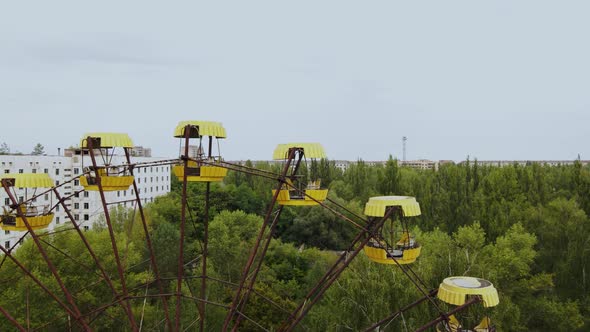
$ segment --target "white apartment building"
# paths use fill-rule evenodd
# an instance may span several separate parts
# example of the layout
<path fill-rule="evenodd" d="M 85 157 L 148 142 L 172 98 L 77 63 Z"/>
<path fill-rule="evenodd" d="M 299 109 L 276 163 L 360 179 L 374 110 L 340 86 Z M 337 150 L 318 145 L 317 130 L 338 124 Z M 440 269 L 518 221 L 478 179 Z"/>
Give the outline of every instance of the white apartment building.
<path fill-rule="evenodd" d="M 438 170 L 439 166 L 439 162 L 438 161 L 434 161 L 423 159 L 418 159 L 420 160 L 401 161 L 399 162 L 401 166 L 403 166 L 415 169 L 426 170 Z"/>
<path fill-rule="evenodd" d="M 434 161 L 423 159 L 416 160 L 404 161 L 398 160 L 398 165 L 400 166 L 423 170 L 438 170 L 440 165 L 451 162 L 447 160 L 438 161 Z M 359 162 L 357 161 L 335 160 L 335 166 L 344 172 L 348 169 L 350 165 Z M 382 166 L 386 165 L 387 161 L 363 161 L 366 165 L 371 166 Z"/>
<path fill-rule="evenodd" d="M 59 195 L 63 197 L 72 196 L 66 203 L 74 218 L 81 228 L 88 229 L 104 214 L 99 191 L 84 191 L 77 177 L 83 173 L 83 168 L 91 165 L 90 157 L 78 155 L 64 156 L 12 155 L 0 155 L 0 170 L 1 174 L 12 173 L 47 173 L 54 180 L 56 185 L 71 181 L 71 182 L 58 188 Z M 146 166 L 140 165 L 134 169 L 134 174 L 142 204 L 151 203 L 156 197 L 169 193 L 170 187 L 171 165 Z M 135 199 L 132 185 L 128 190 L 105 192 L 105 196 L 108 203 L 113 203 L 109 208 L 118 205 L 135 208 L 136 203 L 131 201 Z M 0 230 L 0 244 L 7 248 L 12 246 L 26 233 L 19 231 Z M 70 222 L 62 207 L 58 206 L 54 211 L 55 215 L 53 221 L 49 226 L 49 230 Z M 54 194 L 48 193 L 37 199 L 34 204 L 41 206 L 47 205 L 52 206 L 58 202 Z M 4 189 L 0 187 L 0 204 L 8 210 L 11 203 Z M 160 158 L 132 157 L 132 163 L 152 163 L 162 159 Z M 125 163 L 125 156 L 113 156 L 111 165 L 121 165 Z M 31 198 L 36 194 L 44 193 L 49 188 L 38 188 L 34 194 L 32 189 L 27 189 L 27 197 Z M 25 199 L 25 190 L 15 188 L 17 199 Z M 101 164 L 99 156 L 96 161 Z"/>

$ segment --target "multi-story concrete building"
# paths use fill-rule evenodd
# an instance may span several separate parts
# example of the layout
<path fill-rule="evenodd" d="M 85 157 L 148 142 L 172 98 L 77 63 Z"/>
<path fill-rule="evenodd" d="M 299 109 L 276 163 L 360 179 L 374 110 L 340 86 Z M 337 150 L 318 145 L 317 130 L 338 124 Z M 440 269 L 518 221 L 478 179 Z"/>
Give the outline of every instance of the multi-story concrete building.
<path fill-rule="evenodd" d="M 0 155 L 0 170 L 1 174 L 14 173 L 47 173 L 55 182 L 55 186 L 62 185 L 57 189 L 61 197 L 71 197 L 66 201 L 66 205 L 81 228 L 88 229 L 103 215 L 103 207 L 99 193 L 95 191 L 84 191 L 77 177 L 84 173 L 84 168 L 92 164 L 89 156 L 82 156 L 72 151 L 67 152 L 67 156 L 11 155 Z M 170 192 L 170 180 L 171 172 L 170 165 L 149 165 L 160 158 L 138 157 L 133 157 L 132 162 L 139 165 L 133 170 L 142 204 L 150 203 L 157 197 Z M 136 203 L 132 201 L 135 197 L 132 186 L 126 190 L 105 192 L 106 199 L 110 207 L 117 205 L 135 208 Z M 23 236 L 25 232 L 4 230 L 0 232 L 0 244 L 8 248 L 12 246 Z M 62 207 L 58 206 L 54 209 L 55 215 L 53 221 L 49 226 L 49 230 L 70 222 Z M 57 202 L 56 198 L 50 192 L 37 199 L 35 203 L 40 206 L 54 206 Z M 0 202 L 6 211 L 11 203 L 5 191 L 0 189 Z M 125 156 L 112 156 L 111 165 L 121 165 L 125 163 Z M 25 189 L 14 188 L 17 199 L 25 199 Z M 39 187 L 34 194 L 30 189 L 26 193 L 29 198 L 47 190 Z"/>
<path fill-rule="evenodd" d="M 434 161 L 423 159 L 418 160 L 413 160 L 405 161 L 398 160 L 398 165 L 411 168 L 425 170 L 438 170 L 439 166 L 442 164 L 452 163 L 453 162 L 448 160 Z M 356 161 L 336 160 L 335 162 L 335 166 L 345 172 L 351 164 L 357 163 Z M 388 161 L 364 161 L 365 164 L 369 166 L 384 166 Z"/>
<path fill-rule="evenodd" d="M 438 170 L 439 166 L 439 162 L 438 161 L 434 161 L 423 159 L 418 159 L 420 160 L 399 161 L 400 166 L 403 166 L 416 169 L 425 170 Z"/>

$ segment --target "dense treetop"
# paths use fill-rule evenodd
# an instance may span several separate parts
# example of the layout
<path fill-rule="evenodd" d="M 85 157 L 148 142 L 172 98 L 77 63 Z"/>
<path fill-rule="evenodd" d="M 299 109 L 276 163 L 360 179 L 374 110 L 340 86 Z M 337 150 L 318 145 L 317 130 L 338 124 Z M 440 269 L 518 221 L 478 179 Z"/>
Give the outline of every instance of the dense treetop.
<path fill-rule="evenodd" d="M 411 267 L 429 288 L 435 288 L 448 275 L 466 275 L 484 278 L 493 282 L 500 294 L 500 305 L 483 313 L 492 317 L 500 331 L 584 331 L 590 329 L 590 220 L 590 169 L 579 164 L 551 167 L 535 163 L 526 166 L 482 167 L 476 160 L 456 165 L 444 165 L 437 171 L 422 171 L 401 167 L 392 157 L 382 166 L 370 166 L 360 160 L 343 172 L 331 161 L 324 159 L 305 165 L 301 172 L 317 174 L 330 190 L 329 198 L 346 209 L 348 215 L 361 215 L 368 197 L 380 195 L 414 195 L 421 204 L 422 215 L 411 222 L 412 233 L 423 246 L 422 254 Z M 245 314 L 266 327 L 277 327 L 287 314 L 265 298 L 288 311 L 293 309 L 337 257 L 335 252 L 345 249 L 357 232 L 354 227 L 322 207 L 287 207 L 283 212 L 273 240 Z M 258 229 L 276 183 L 246 174 L 230 172 L 224 183 L 212 184 L 210 239 L 208 267 L 212 277 L 224 282 L 210 282 L 207 300 L 228 305 Z M 375 264 L 360 254 L 303 321 L 300 329 L 338 331 L 361 330 L 422 296 L 398 267 Z M 44 238 L 47 244 L 60 250 L 48 250 L 84 313 L 113 301 L 75 232 L 60 232 Z M 6 286 L 0 290 L 0 304 L 22 323 L 30 317 L 31 327 L 40 327 L 49 322 L 48 329 L 61 331 L 68 323 L 67 314 L 7 259 L 0 270 L 0 278 Z M 180 213 L 180 183 L 173 179 L 172 192 L 147 206 L 151 233 L 161 273 L 170 292 L 174 292 Z M 156 293 L 156 286 L 144 287 L 155 278 L 148 264 L 144 237 L 134 210 L 119 208 L 112 213 L 130 287 L 138 295 Z M 187 275 L 198 275 L 201 248 L 204 184 L 189 184 L 189 221 L 185 255 Z M 425 302 L 392 322 L 384 329 L 392 331 L 414 330 L 438 315 L 435 307 Z M 58 288 L 31 242 L 26 240 L 14 255 L 57 292 Z M 134 299 L 132 306 L 135 316 L 141 317 L 145 326 L 163 330 L 161 301 L 155 296 L 146 301 Z M 116 275 L 106 229 L 98 224 L 87 236 L 111 274 Z M 97 330 L 124 330 L 125 316 L 119 306 L 112 306 L 92 323 Z M 226 309 L 209 304 L 207 308 L 207 329 L 214 332 L 220 329 Z M 199 288 L 199 280 L 187 279 L 185 288 L 188 295 Z M 184 310 L 183 327 L 193 323 L 195 311 Z M 278 165 L 246 163 L 251 166 L 278 172 Z M 468 322 L 482 313 L 475 308 L 463 318 Z M 253 323 L 246 321 L 242 330 L 258 330 Z M 0 330 L 9 330 L 9 322 L 0 319 Z M 191 300 L 182 300 L 185 307 L 196 306 Z"/>

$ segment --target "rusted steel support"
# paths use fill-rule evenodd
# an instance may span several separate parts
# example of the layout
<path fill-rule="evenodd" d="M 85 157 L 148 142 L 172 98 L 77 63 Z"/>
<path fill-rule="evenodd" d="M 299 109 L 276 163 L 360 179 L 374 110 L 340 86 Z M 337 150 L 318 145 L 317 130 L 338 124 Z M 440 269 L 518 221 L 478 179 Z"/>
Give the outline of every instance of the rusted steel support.
<path fill-rule="evenodd" d="M 102 178 L 99 171 L 94 152 L 94 139 L 91 137 L 87 137 L 86 139 L 90 157 L 95 171 L 96 181 L 98 188 L 108 229 L 119 277 L 121 284 L 123 296 L 125 300 L 125 304 L 127 308 L 126 312 L 132 313 L 131 306 L 127 298 L 129 294 L 126 285 L 126 281 L 120 259 L 115 236 L 111 221 L 106 199 L 102 184 Z M 139 331 L 134 317 L 131 313 L 128 317 L 133 331 Z"/>
<path fill-rule="evenodd" d="M 457 307 L 445 314 L 440 316 L 436 319 L 421 327 L 414 332 L 421 332 L 426 330 L 440 322 L 447 321 L 448 323 L 449 317 L 449 316 L 461 311 L 473 304 L 478 303 L 482 301 L 480 297 L 473 297 L 462 305 Z"/>
<path fill-rule="evenodd" d="M 325 292 L 364 247 L 371 237 L 372 233 L 379 229 L 388 218 L 392 215 L 394 211 L 398 211 L 399 207 L 389 207 L 386 211 L 384 217 L 369 225 L 369 229 L 370 233 L 362 232 L 357 235 L 349 248 L 351 252 L 348 251 L 344 252 L 332 267 L 320 280 L 313 289 L 309 292 L 301 303 L 290 315 L 283 323 L 278 331 L 292 331 L 298 324 L 312 307 L 322 296 Z"/>
<path fill-rule="evenodd" d="M 42 289 L 67 312 L 70 316 L 77 317 L 76 313 L 69 307 L 64 303 L 52 292 L 37 278 L 13 256 L 10 252 L 0 245 L 0 251 L 14 263 L 35 283 Z M 87 331 L 91 331 L 89 327 L 85 323 L 85 328 L 82 322 L 77 320 L 85 329 Z"/>
<path fill-rule="evenodd" d="M 245 288 L 242 298 L 238 304 L 237 309 L 238 312 L 243 312 L 246 305 L 248 301 L 250 295 L 254 288 L 254 285 L 258 274 L 262 266 L 263 260 L 265 256 L 273 236 L 274 230 L 275 229 L 284 206 L 280 206 L 272 222 L 262 250 L 259 255 L 260 256 L 258 260 L 254 271 L 250 277 L 248 284 Z M 237 331 L 240 324 L 242 320 L 242 316 L 238 316 L 234 325 L 231 331 Z"/>
<path fill-rule="evenodd" d="M 203 300 L 206 300 L 207 274 L 207 266 L 208 244 L 208 228 L 209 224 L 210 194 L 210 182 L 206 182 L 205 201 L 205 207 L 203 225 L 204 229 L 203 240 L 203 250 L 201 264 L 202 262 L 202 274 L 200 296 Z M 201 332 L 204 331 L 206 311 L 206 302 L 203 301 L 199 303 L 200 320 L 199 327 Z M 209 148 L 211 150 L 211 144 Z M 211 142 L 211 137 L 210 139 L 210 144 Z"/>
<path fill-rule="evenodd" d="M 17 216 L 21 218 L 39 251 L 48 266 L 56 281 L 60 287 L 66 298 L 72 307 L 75 318 L 85 330 L 90 330 L 90 328 L 82 318 L 82 315 L 69 291 L 61 279 L 55 267 L 40 242 L 38 237 L 30 225 L 25 214 L 20 208 L 19 204 L 15 196 L 10 191 L 10 187 L 12 184 L 10 179 L 2 179 L 1 183 L 6 192 L 16 209 Z"/>
<path fill-rule="evenodd" d="M 201 288 L 200 295 L 203 300 L 206 300 L 207 274 L 208 239 L 209 214 L 210 206 L 210 182 L 206 182 L 205 201 L 205 207 L 203 225 L 204 229 L 203 232 L 203 239 L 202 268 L 202 273 Z M 199 328 L 201 332 L 204 331 L 205 324 L 206 310 L 206 303 L 207 302 L 203 301 L 199 303 L 200 320 L 199 323 Z M 212 157 L 212 151 L 213 137 L 209 136 L 208 147 L 208 158 L 211 159 Z"/>
<path fill-rule="evenodd" d="M 0 306 L 0 313 L 2 313 L 18 330 L 22 332 L 26 332 L 26 329 L 13 318 L 4 308 Z"/>
<path fill-rule="evenodd" d="M 56 198 L 66 214 L 71 221 L 74 228 L 80 237 L 86 248 L 96 265 L 99 269 L 103 278 L 112 292 L 115 298 L 120 298 L 121 296 L 117 291 L 112 282 L 112 280 L 100 262 L 98 258 L 84 234 L 75 220 L 71 212 L 65 203 L 65 200 L 61 196 L 56 188 L 54 188 L 53 191 Z M 122 308 L 128 317 L 132 316 L 132 313 L 128 310 L 129 308 L 121 302 L 120 303 Z"/>
<path fill-rule="evenodd" d="M 289 151 L 289 155 L 278 181 L 278 185 L 270 203 L 262 226 L 248 258 L 247 262 L 243 270 L 242 275 L 237 291 L 231 304 L 230 309 L 225 319 L 222 330 L 226 332 L 230 324 L 237 312 L 237 307 L 243 298 L 244 285 L 250 273 L 255 258 L 257 254 L 264 234 L 272 216 L 272 212 L 278 198 L 279 193 L 285 182 L 286 177 L 292 162 L 298 150 L 291 148 Z"/>
<path fill-rule="evenodd" d="M 191 125 L 186 125 L 184 131 L 184 140 L 185 138 L 184 154 L 182 158 L 184 162 L 184 169 L 182 190 L 181 207 L 180 237 L 179 242 L 178 270 L 177 277 L 176 305 L 175 322 L 175 331 L 180 331 L 181 302 L 182 280 L 184 269 L 184 265 L 183 261 L 184 257 L 183 253 L 184 249 L 184 241 L 186 220 L 187 198 L 187 186 L 189 154 L 189 144 Z"/>
<path fill-rule="evenodd" d="M 150 257 L 151 266 L 153 270 L 155 275 L 156 281 L 160 294 L 164 294 L 164 288 L 160 276 L 157 264 L 155 257 L 155 252 L 153 248 L 152 242 L 143 208 L 139 194 L 137 183 L 134 177 L 133 182 L 133 187 L 135 194 L 137 207 L 139 211 L 146 239 L 146 243 Z M 169 313 L 168 301 L 166 296 L 162 295 L 161 297 L 163 304 L 165 314 L 165 318 L 169 329 L 169 331 L 173 331 L 173 328 Z M 125 154 L 128 165 L 131 165 L 131 160 L 129 151 L 125 148 Z M 129 168 L 130 175 L 134 176 L 134 170 L 134 166 Z"/>
<path fill-rule="evenodd" d="M 384 324 L 389 322 L 396 318 L 405 312 L 420 304 L 428 299 L 428 297 L 434 297 L 437 293 L 439 289 L 435 289 L 430 292 L 429 293 L 427 297 L 423 297 L 412 303 L 400 309 L 392 314 L 386 318 L 385 318 L 365 329 L 364 332 L 369 332 L 373 331 L 378 328 Z"/>

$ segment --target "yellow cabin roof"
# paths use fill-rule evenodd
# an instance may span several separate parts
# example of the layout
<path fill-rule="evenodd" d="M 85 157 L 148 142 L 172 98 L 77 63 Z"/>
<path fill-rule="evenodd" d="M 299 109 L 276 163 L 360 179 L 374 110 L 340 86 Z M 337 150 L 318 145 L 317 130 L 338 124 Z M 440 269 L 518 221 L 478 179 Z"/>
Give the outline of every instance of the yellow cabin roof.
<path fill-rule="evenodd" d="M 174 133 L 174 137 L 180 138 L 184 137 L 184 130 L 187 125 L 195 126 L 199 128 L 199 136 L 191 136 L 191 138 L 196 138 L 206 136 L 210 136 L 218 138 L 226 138 L 226 131 L 221 122 L 189 120 L 191 121 L 181 121 L 175 129 Z"/>
<path fill-rule="evenodd" d="M 106 148 L 119 147 L 130 148 L 135 147 L 130 137 L 125 133 L 102 133 L 96 132 L 94 133 L 85 133 L 81 140 L 80 146 L 83 148 L 87 148 L 87 137 L 97 137 L 101 139 L 101 147 Z"/>
<path fill-rule="evenodd" d="M 365 206 L 364 214 L 368 216 L 379 217 L 383 217 L 385 214 L 386 207 L 397 206 L 401 207 L 404 217 L 419 216 L 421 213 L 420 206 L 414 197 L 408 196 L 379 196 L 377 197 L 371 197 Z"/>
<path fill-rule="evenodd" d="M 290 148 L 303 148 L 305 157 L 310 158 L 326 158 L 326 154 L 323 147 L 320 143 L 289 143 L 285 144 L 279 144 L 275 149 L 273 155 L 273 160 L 282 160 L 288 158 L 288 152 Z"/>
<path fill-rule="evenodd" d="M 440 284 L 437 296 L 440 300 L 450 304 L 459 306 L 465 303 L 468 295 L 478 295 L 482 297 L 484 307 L 491 307 L 496 306 L 499 302 L 498 294 L 496 289 L 491 282 L 483 279 L 471 277 L 460 276 L 458 277 L 453 277 L 445 278 L 443 282 Z"/>
<path fill-rule="evenodd" d="M 48 174 L 44 173 L 20 173 L 16 174 L 1 174 L 0 179 L 15 179 L 15 183 L 14 186 L 20 188 L 49 188 L 54 186 L 54 182 Z"/>

